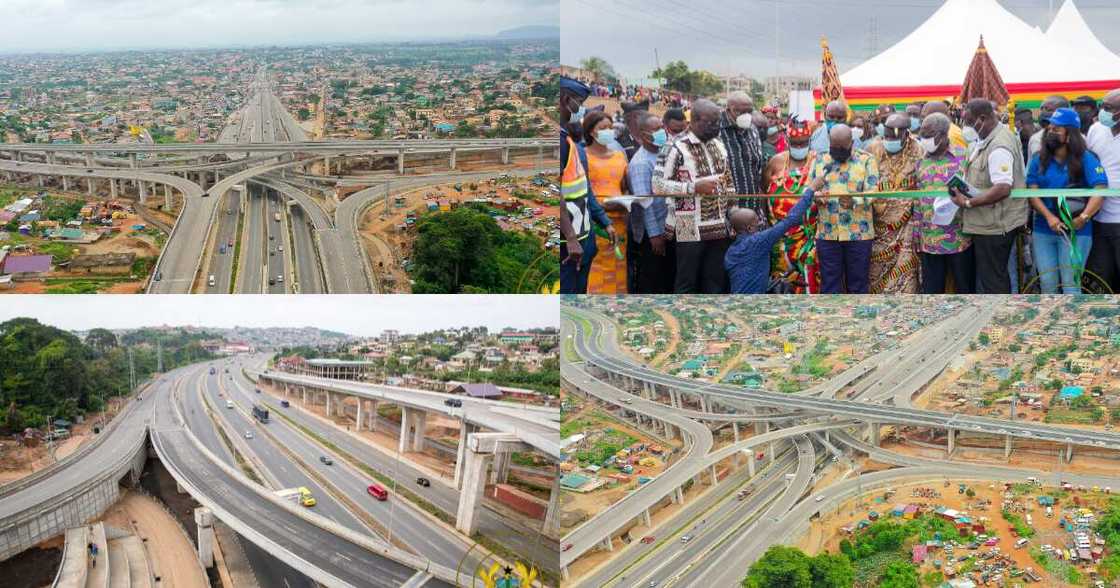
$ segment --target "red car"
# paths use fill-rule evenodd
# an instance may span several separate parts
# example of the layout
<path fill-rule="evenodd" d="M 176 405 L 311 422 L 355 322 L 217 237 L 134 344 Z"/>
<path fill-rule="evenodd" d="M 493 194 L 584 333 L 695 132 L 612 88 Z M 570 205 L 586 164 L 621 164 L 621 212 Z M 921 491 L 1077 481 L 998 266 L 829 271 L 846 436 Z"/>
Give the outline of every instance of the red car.
<path fill-rule="evenodd" d="M 651 535 L 649 535 L 642 537 L 641 542 L 641 543 L 646 544 L 651 544 L 655 541 L 655 537 Z"/>
<path fill-rule="evenodd" d="M 573 547 L 573 544 L 569 543 L 562 545 L 561 550 L 563 552 L 565 552 L 569 550 Z"/>
<path fill-rule="evenodd" d="M 367 491 L 373 497 L 380 501 L 384 501 L 387 500 L 388 496 L 387 490 L 379 484 L 376 483 L 368 486 Z"/>

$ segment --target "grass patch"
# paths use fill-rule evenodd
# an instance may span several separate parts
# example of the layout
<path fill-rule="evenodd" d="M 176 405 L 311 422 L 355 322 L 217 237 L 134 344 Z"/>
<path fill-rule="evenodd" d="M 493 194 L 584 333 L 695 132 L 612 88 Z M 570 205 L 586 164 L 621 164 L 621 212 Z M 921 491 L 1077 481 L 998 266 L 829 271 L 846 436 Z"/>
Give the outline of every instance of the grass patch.
<path fill-rule="evenodd" d="M 1014 513 L 1005 510 L 1001 512 L 1003 518 L 1010 523 L 1020 537 L 1029 538 L 1035 536 L 1035 531 L 1031 526 L 1027 525 L 1021 517 Z"/>
<path fill-rule="evenodd" d="M 52 255 L 55 263 L 63 262 L 71 260 L 75 254 L 75 248 L 64 243 L 56 242 L 46 242 L 35 247 L 38 254 L 47 254 Z"/>
<path fill-rule="evenodd" d="M 258 475 L 255 469 L 233 445 L 226 433 L 223 427 L 219 424 L 215 422 L 215 428 L 221 437 L 224 443 L 234 456 L 239 467 L 246 476 L 258 485 L 265 486 L 265 485 Z"/>
<path fill-rule="evenodd" d="M 1031 547 L 1029 552 L 1033 559 L 1045 570 L 1061 581 L 1074 585 L 1081 585 L 1082 581 L 1082 574 L 1076 567 L 1055 558 L 1051 557 L 1038 548 Z"/>
<path fill-rule="evenodd" d="M 129 277 L 110 277 L 106 278 L 46 278 L 46 294 L 90 294 L 97 293 L 116 284 L 129 281 Z"/>
<path fill-rule="evenodd" d="M 241 247 L 241 238 L 244 222 L 244 218 L 239 205 L 237 215 L 238 219 L 234 239 L 234 246 L 231 279 L 229 286 L 229 293 L 234 294 L 239 267 L 239 262 Z"/>
<path fill-rule="evenodd" d="M 904 556 L 899 552 L 892 551 L 878 553 L 865 558 L 861 558 L 852 562 L 855 579 L 854 586 L 861 587 L 879 586 L 879 581 L 887 566 L 896 562 L 910 564 L 909 558 Z"/>

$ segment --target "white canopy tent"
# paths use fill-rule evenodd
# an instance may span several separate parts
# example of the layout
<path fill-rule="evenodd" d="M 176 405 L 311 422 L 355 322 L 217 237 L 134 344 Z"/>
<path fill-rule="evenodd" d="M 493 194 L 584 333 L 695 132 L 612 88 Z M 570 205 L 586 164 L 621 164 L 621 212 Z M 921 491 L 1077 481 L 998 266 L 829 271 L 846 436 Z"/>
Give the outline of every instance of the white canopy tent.
<path fill-rule="evenodd" d="M 841 75 L 843 87 L 919 87 L 957 85 L 962 83 L 982 35 L 986 47 L 1005 83 L 1064 82 L 1117 79 L 1120 75 L 1120 58 L 1105 47 L 1092 33 L 1071 0 L 1067 0 L 1047 32 L 1026 23 L 1005 9 L 995 0 L 948 0 L 919 27 L 897 43 L 871 59 Z"/>

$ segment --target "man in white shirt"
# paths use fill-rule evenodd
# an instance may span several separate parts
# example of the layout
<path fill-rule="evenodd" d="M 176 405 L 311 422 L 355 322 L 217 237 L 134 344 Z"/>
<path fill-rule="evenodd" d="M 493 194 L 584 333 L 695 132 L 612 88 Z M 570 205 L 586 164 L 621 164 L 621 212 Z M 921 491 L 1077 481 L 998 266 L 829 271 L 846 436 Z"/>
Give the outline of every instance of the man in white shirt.
<path fill-rule="evenodd" d="M 1099 212 L 1093 219 L 1093 243 L 1086 265 L 1087 270 L 1105 282 L 1113 293 L 1120 292 L 1120 198 L 1106 198 Z M 1097 122 L 1090 127 L 1087 140 L 1088 148 L 1097 155 L 1108 178 L 1108 188 L 1120 190 L 1120 88 L 1109 93 L 1102 101 Z"/>

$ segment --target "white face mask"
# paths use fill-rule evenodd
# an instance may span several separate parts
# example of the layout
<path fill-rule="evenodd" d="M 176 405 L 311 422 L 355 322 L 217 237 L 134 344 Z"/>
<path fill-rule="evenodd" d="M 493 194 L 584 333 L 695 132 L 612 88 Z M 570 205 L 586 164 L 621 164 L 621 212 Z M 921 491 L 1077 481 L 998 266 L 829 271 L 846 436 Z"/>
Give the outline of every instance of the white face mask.
<path fill-rule="evenodd" d="M 749 113 L 745 113 L 737 117 L 736 121 L 736 125 L 741 129 L 745 130 L 752 127 L 752 115 Z"/>
<path fill-rule="evenodd" d="M 851 130 L 853 141 L 860 141 L 863 136 L 863 129 L 858 127 Z"/>
<path fill-rule="evenodd" d="M 927 154 L 931 154 L 936 151 L 938 146 L 936 138 L 920 138 L 919 143 L 924 150 Z"/>
<path fill-rule="evenodd" d="M 962 129 L 962 134 L 964 139 L 969 143 L 973 143 L 977 142 L 981 140 L 979 133 L 973 126 L 967 126 Z"/>

